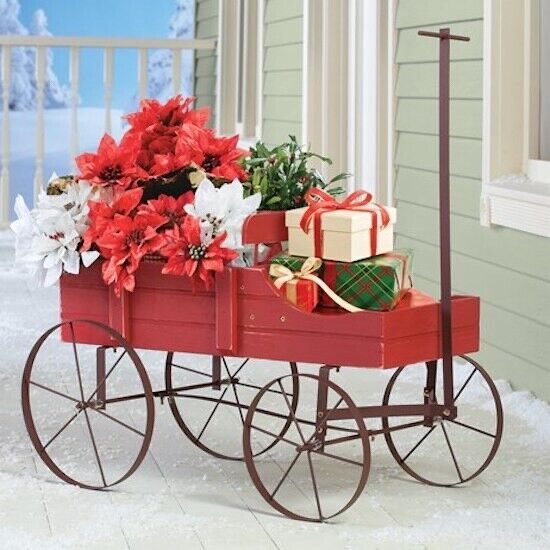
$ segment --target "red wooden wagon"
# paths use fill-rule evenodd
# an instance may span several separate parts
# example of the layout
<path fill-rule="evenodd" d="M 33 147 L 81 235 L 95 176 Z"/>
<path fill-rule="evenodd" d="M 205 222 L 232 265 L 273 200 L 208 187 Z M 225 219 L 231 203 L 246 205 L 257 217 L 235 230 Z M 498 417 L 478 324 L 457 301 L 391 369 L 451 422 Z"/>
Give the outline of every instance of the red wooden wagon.
<path fill-rule="evenodd" d="M 47 331 L 34 345 L 23 372 L 22 397 L 25 422 L 34 446 L 47 466 L 64 481 L 86 488 L 102 489 L 123 481 L 134 472 L 146 456 L 154 426 L 154 396 L 166 400 L 180 428 L 197 446 L 216 457 L 244 460 L 254 485 L 273 507 L 292 518 L 322 521 L 344 511 L 358 498 L 366 484 L 370 467 L 370 437 L 382 433 L 396 462 L 415 479 L 434 485 L 459 485 L 475 477 L 489 465 L 499 445 L 502 432 L 502 408 L 495 385 L 482 367 L 464 354 L 479 350 L 479 298 L 472 296 L 450 296 L 450 272 L 448 153 L 448 97 L 449 39 L 455 38 L 444 28 L 437 35 L 441 46 L 440 105 L 441 167 L 440 203 L 441 225 L 441 301 L 413 289 L 392 312 L 345 313 L 329 309 L 307 314 L 283 299 L 270 281 L 265 264 L 249 268 L 229 268 L 217 277 L 214 291 L 194 291 L 186 278 L 161 275 L 161 262 L 150 259 L 137 272 L 135 292 L 118 298 L 102 282 L 99 266 L 91 267 L 77 276 L 63 275 L 60 287 L 61 323 Z M 395 369 L 380 404 L 360 406 L 329 377 L 342 365 L 361 368 Z M 245 243 L 279 243 L 286 239 L 282 213 L 260 213 L 248 219 L 242 236 Z M 59 362 L 59 386 L 42 384 L 39 369 L 53 359 L 47 345 L 57 333 L 67 344 L 73 363 L 71 377 L 64 377 Z M 69 451 L 77 436 L 68 434 L 79 417 L 89 439 L 94 475 L 78 475 L 78 458 Z M 166 351 L 164 388 L 154 391 L 136 349 Z M 105 436 L 110 455 L 119 470 L 108 470 L 97 427 L 98 420 L 120 428 L 119 437 Z M 65 416 L 52 422 L 53 413 L 60 414 L 61 407 L 48 408 L 47 434 L 41 431 L 44 395 L 53 396 L 67 405 Z M 451 430 L 457 427 L 480 439 L 460 451 L 451 442 Z M 463 413 L 482 391 L 486 394 L 484 423 Z M 131 371 L 135 392 L 113 382 L 124 364 Z M 128 416 L 119 406 L 140 399 L 143 409 Z M 317 375 L 298 372 L 297 363 L 321 364 Z M 349 468 L 351 482 L 344 488 L 339 475 L 342 468 Z M 178 359 L 177 353 L 207 355 L 208 362 L 186 356 Z M 229 421 L 235 421 L 243 437 L 228 432 Z M 414 370 L 413 381 L 400 392 L 400 383 Z M 275 377 L 273 360 L 283 363 L 283 373 Z M 200 419 L 193 413 L 200 404 L 206 412 Z M 406 366 L 425 363 L 425 372 Z M 412 460 L 430 445 L 420 462 Z M 453 365 L 453 356 L 462 356 L 463 362 Z M 373 418 L 382 419 L 378 426 L 370 423 Z M 272 360 L 267 366 L 256 361 Z M 71 378 L 75 389 L 67 388 Z"/>

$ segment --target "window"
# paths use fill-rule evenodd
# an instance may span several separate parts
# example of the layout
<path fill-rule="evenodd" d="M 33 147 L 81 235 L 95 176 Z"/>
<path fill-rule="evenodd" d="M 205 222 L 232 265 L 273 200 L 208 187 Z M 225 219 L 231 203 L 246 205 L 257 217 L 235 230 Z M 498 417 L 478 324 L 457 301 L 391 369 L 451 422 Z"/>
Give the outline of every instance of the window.
<path fill-rule="evenodd" d="M 484 27 L 484 55 L 483 184 L 481 206 L 481 224 L 486 225 L 495 224 L 550 237 L 550 5 L 550 0 L 485 0 Z"/>
<path fill-rule="evenodd" d="M 527 163 L 526 172 L 530 178 L 540 182 L 550 184 L 550 36 L 550 0 L 531 0 L 529 8 L 525 11 L 525 44 L 526 52 L 525 71 L 526 93 L 526 120 L 527 128 L 525 141 Z"/>
<path fill-rule="evenodd" d="M 538 133 L 539 137 L 538 158 L 544 161 L 550 161 L 550 0 L 540 0 L 539 12 L 538 41 L 539 83 L 538 89 L 539 108 Z"/>
<path fill-rule="evenodd" d="M 260 103 L 261 63 L 262 56 L 258 54 L 261 42 L 263 13 L 263 3 L 255 0 L 239 0 L 232 2 L 220 0 L 220 20 L 218 58 L 217 128 L 223 134 L 240 134 L 242 146 L 252 145 L 261 133 L 260 117 L 261 107 Z"/>

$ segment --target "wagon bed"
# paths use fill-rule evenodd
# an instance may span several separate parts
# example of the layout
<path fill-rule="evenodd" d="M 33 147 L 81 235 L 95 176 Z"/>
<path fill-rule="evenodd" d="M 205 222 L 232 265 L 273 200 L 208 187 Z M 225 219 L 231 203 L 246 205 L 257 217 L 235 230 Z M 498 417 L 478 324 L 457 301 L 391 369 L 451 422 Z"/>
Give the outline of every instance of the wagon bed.
<path fill-rule="evenodd" d="M 136 275 L 136 292 L 118 297 L 103 283 L 99 266 L 93 266 L 77 276 L 64 274 L 60 286 L 61 320 L 90 319 L 108 325 L 119 331 L 134 348 L 182 352 L 364 367 L 387 368 L 433 360 L 441 357 L 439 301 L 415 289 L 411 290 L 394 310 L 385 312 L 371 311 L 350 314 L 329 308 L 322 308 L 313 313 L 302 311 L 284 299 L 270 281 L 266 267 L 244 268 L 229 268 L 217 276 L 215 288 L 210 292 L 200 289 L 194 290 L 188 279 L 161 274 L 162 261 L 146 261 Z M 476 352 L 479 346 L 479 297 L 456 295 L 453 299 L 453 355 Z M 98 345 L 113 345 L 105 333 L 89 325 L 76 328 L 76 342 Z M 66 324 L 62 339 L 71 341 Z"/>

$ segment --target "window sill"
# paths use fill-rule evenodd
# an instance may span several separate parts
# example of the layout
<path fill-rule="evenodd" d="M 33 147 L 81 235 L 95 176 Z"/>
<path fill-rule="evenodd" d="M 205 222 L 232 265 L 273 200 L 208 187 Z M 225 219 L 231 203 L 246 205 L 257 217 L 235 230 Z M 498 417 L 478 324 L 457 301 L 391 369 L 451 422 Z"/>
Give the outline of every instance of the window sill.
<path fill-rule="evenodd" d="M 481 201 L 480 221 L 482 225 L 487 227 L 493 225 L 503 226 L 550 238 L 550 184 L 533 181 L 523 174 L 510 174 L 483 186 Z"/>

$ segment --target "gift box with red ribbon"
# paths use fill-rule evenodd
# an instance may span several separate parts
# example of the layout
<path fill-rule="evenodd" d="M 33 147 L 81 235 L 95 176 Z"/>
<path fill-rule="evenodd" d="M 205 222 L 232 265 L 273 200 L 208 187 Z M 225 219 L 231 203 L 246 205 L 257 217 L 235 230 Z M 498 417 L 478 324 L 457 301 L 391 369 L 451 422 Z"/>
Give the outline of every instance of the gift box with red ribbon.
<path fill-rule="evenodd" d="M 393 249 L 393 225 L 396 220 L 396 208 L 378 205 L 372 201 L 372 195 L 364 191 L 356 191 L 340 202 L 321 189 L 311 188 L 305 196 L 308 207 L 286 211 L 286 223 L 289 235 L 289 246 L 288 251 L 290 255 L 308 257 L 313 256 L 333 261 L 352 262 L 388 252 Z"/>

